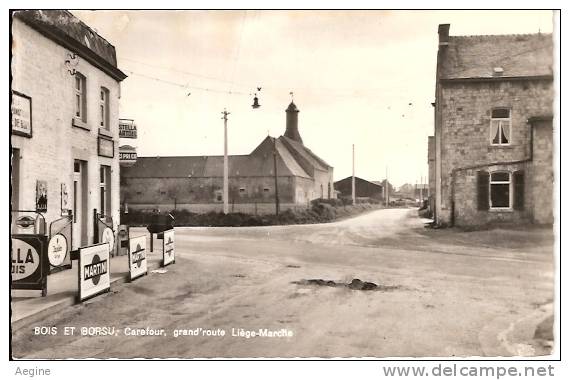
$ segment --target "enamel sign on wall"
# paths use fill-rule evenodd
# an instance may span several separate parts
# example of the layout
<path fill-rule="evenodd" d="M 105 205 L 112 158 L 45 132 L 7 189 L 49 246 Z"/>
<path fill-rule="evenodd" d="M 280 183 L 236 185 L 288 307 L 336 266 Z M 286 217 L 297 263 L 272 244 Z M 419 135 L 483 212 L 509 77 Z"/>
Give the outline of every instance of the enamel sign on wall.
<path fill-rule="evenodd" d="M 11 130 L 12 134 L 28 137 L 32 137 L 32 101 L 30 97 L 15 91 L 12 91 L 11 118 Z"/>

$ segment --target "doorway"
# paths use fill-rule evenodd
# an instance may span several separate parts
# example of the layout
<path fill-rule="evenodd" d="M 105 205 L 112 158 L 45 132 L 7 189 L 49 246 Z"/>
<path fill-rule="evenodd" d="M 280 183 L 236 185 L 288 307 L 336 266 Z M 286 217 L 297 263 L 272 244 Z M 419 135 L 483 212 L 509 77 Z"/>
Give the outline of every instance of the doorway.
<path fill-rule="evenodd" d="M 88 196 L 87 185 L 87 162 L 80 160 L 74 160 L 73 187 L 73 227 L 72 250 L 75 250 L 83 246 L 87 245 L 87 219 L 88 215 L 87 208 L 87 200 Z"/>
<path fill-rule="evenodd" d="M 20 174 L 20 149 L 12 148 L 12 159 L 11 166 L 12 164 L 11 170 L 12 168 L 11 177 L 11 204 L 12 210 L 18 210 L 19 208 L 20 188 L 19 190 Z"/>
<path fill-rule="evenodd" d="M 12 153 L 11 160 L 11 199 L 10 197 L 11 205 L 11 211 L 19 209 L 20 205 L 20 149 L 13 148 L 11 152 Z M 11 213 L 11 233 L 17 233 L 17 227 L 14 221 L 19 217 L 18 213 Z"/>

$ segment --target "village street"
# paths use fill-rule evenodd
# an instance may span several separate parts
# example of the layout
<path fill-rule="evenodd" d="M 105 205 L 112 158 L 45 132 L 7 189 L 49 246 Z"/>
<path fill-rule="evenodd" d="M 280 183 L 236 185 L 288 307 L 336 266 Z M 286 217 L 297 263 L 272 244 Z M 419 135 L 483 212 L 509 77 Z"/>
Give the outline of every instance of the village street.
<path fill-rule="evenodd" d="M 40 326 L 57 326 L 57 334 L 52 336 L 34 335 L 34 325 L 15 332 L 12 343 L 14 358 L 109 358 L 296 357 L 440 357 L 542 355 L 550 351 L 549 342 L 534 338 L 537 326 L 547 326 L 552 314 L 553 286 L 552 232 L 543 228 L 495 229 L 469 232 L 425 229 L 415 209 L 387 209 L 374 211 L 355 218 L 329 224 L 238 228 L 175 228 L 177 264 L 166 267 L 167 273 L 152 273 L 131 283 L 114 286 L 110 293 L 57 313 L 43 321 Z M 81 327 L 115 327 L 108 336 L 81 336 Z M 249 330 L 258 333 L 260 329 L 277 330 L 279 337 L 250 336 Z M 164 334 L 159 336 L 128 335 L 145 328 Z M 63 335 L 65 326 L 76 326 L 75 335 Z M 131 229 L 131 236 L 145 233 L 144 228 Z M 353 279 L 376 284 L 363 284 Z"/>

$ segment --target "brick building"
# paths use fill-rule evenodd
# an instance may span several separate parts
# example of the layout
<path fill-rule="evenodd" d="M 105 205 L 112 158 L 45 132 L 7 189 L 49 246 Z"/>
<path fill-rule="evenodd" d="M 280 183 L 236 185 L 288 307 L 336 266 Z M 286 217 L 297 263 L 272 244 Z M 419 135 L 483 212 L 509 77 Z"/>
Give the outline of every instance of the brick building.
<path fill-rule="evenodd" d="M 474 225 L 497 222 L 520 222 L 553 223 L 553 166 L 552 155 L 553 133 L 552 117 L 553 113 L 553 43 L 551 34 L 479 36 L 449 36 L 449 24 L 439 25 L 439 45 L 437 61 L 435 115 L 435 169 L 431 174 L 435 179 L 435 219 L 438 224 L 463 225 Z"/>
<path fill-rule="evenodd" d="M 291 102 L 286 111 L 286 130 L 283 136 L 277 138 L 267 137 L 248 155 L 232 155 L 228 156 L 229 176 L 229 212 L 264 213 L 275 212 L 275 184 L 276 178 L 280 209 L 307 207 L 311 200 L 319 198 L 334 198 L 333 177 L 333 168 L 320 158 L 304 145 L 298 129 L 298 110 L 295 104 Z M 121 200 L 126 206 L 126 210 L 154 210 L 167 211 L 175 209 L 184 209 L 194 212 L 222 211 L 223 205 L 223 156 L 180 156 L 176 157 L 138 157 L 135 166 L 121 168 Z"/>
<path fill-rule="evenodd" d="M 119 221 L 119 186 L 118 133 L 120 82 L 127 76 L 117 68 L 115 47 L 68 11 L 16 11 L 12 17 L 11 109 L 12 189 L 11 204 L 13 221 L 20 217 L 18 210 L 38 210 L 45 216 L 48 228 L 52 222 L 72 213 L 73 238 L 70 247 L 74 249 L 95 242 L 93 210 L 106 216 L 116 226 Z M 24 232 L 19 225 L 13 224 L 11 228 L 14 233 Z"/>
<path fill-rule="evenodd" d="M 383 191 L 383 185 L 376 183 L 357 177 L 355 177 L 355 188 L 356 198 L 370 198 L 378 200 L 384 200 Z M 352 175 L 341 180 L 335 182 L 334 185 L 335 190 L 340 191 L 340 198 L 351 199 L 352 197 Z"/>

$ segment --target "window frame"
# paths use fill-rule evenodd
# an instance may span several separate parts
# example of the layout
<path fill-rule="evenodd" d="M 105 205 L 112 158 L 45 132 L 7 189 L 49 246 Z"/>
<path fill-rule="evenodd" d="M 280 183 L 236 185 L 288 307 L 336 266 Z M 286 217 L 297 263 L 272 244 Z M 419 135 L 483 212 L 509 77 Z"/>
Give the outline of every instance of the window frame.
<path fill-rule="evenodd" d="M 498 170 L 490 172 L 489 173 L 489 211 L 513 211 L 513 205 L 513 172 L 506 170 Z M 508 207 L 502 206 L 493 206 L 492 189 L 493 185 L 504 185 L 508 183 L 509 195 L 509 203 Z M 493 174 L 497 174 L 499 173 L 504 173 L 509 175 L 508 181 L 501 181 L 493 180 Z"/>
<path fill-rule="evenodd" d="M 74 118 L 81 121 L 81 122 L 86 123 L 87 119 L 86 98 L 86 77 L 82 74 L 80 72 L 76 72 L 74 76 L 75 81 L 74 82 Z M 78 83 L 80 84 L 80 88 L 76 88 Z M 77 114 L 79 110 L 79 115 Z M 79 101 L 77 100 L 79 97 Z"/>
<path fill-rule="evenodd" d="M 491 110 L 491 116 L 489 128 L 490 145 L 495 147 L 510 146 L 512 141 L 512 109 L 508 107 L 496 107 Z M 494 133 L 493 124 L 494 120 L 499 122 L 498 129 L 502 129 L 502 122 L 508 121 L 509 126 L 508 131 L 508 136 L 506 136 L 508 142 L 506 143 L 501 142 L 497 143 L 493 142 L 494 137 Z M 493 111 L 497 110 L 507 110 L 509 113 L 509 117 L 505 118 L 493 117 Z M 502 134 L 499 132 L 499 139 L 501 139 Z"/>
<path fill-rule="evenodd" d="M 111 186 L 111 167 L 107 165 L 100 165 L 99 172 L 99 195 L 100 197 L 99 202 L 100 210 L 100 214 L 104 216 L 109 216 L 107 215 L 111 210 L 111 192 L 110 194 Z"/>
<path fill-rule="evenodd" d="M 99 110 L 101 111 L 99 115 L 99 124 L 100 128 L 102 128 L 106 130 L 110 130 L 109 103 L 109 90 L 105 87 L 100 87 L 99 100 Z"/>

